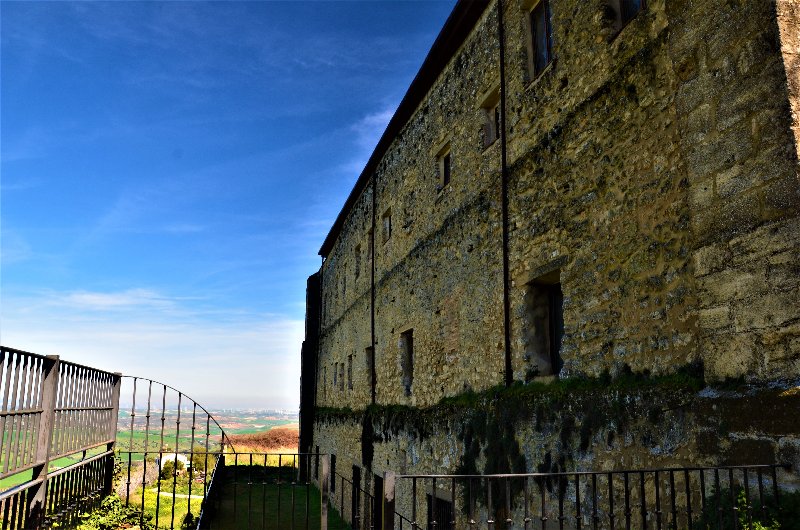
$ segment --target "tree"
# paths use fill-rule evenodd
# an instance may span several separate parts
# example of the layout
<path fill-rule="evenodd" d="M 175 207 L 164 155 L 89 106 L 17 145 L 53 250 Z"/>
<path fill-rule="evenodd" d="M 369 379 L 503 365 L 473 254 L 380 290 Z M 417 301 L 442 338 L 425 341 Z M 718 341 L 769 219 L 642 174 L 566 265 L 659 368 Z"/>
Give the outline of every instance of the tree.
<path fill-rule="evenodd" d="M 174 478 L 181 471 L 184 469 L 184 465 L 182 461 L 170 459 L 164 462 L 161 468 L 160 475 L 160 479 L 164 480 Z"/>

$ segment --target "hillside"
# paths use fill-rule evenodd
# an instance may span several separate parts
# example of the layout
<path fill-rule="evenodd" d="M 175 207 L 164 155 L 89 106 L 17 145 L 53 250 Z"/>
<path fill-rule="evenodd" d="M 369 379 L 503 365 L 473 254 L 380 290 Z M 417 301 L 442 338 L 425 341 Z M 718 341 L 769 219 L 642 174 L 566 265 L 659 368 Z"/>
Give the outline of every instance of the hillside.
<path fill-rule="evenodd" d="M 289 424 L 273 427 L 266 431 L 244 434 L 236 434 L 228 436 L 237 452 L 255 452 L 286 453 L 296 453 L 298 445 L 299 424 Z"/>

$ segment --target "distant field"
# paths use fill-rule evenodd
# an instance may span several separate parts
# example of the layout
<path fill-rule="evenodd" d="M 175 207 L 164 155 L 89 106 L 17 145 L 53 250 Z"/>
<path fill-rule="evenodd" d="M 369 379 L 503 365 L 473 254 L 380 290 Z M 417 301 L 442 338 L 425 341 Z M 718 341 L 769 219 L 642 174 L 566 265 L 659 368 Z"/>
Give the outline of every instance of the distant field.
<path fill-rule="evenodd" d="M 235 434 L 230 436 L 233 447 L 237 452 L 270 453 L 296 453 L 298 447 L 299 425 L 295 423 L 274 427 L 268 430 L 255 433 L 239 434 Z"/>
<path fill-rule="evenodd" d="M 176 410 L 169 411 L 151 411 L 149 420 L 146 416 L 146 411 L 137 410 L 133 419 L 133 429 L 131 430 L 131 410 L 120 410 L 118 428 L 117 449 L 124 452 L 128 451 L 139 452 L 157 452 L 161 450 L 176 450 L 189 453 L 191 447 L 205 447 L 207 443 L 210 451 L 218 450 L 221 439 L 221 432 L 214 422 L 208 422 L 210 433 L 206 436 L 207 421 L 205 415 L 192 417 L 191 411 L 181 411 L 180 432 L 176 428 L 178 415 Z M 224 411 L 211 413 L 229 436 L 238 435 L 251 435 L 268 431 L 273 427 L 296 423 L 297 419 L 291 416 L 260 415 L 247 411 Z M 133 455 L 131 460 L 141 460 L 140 455 Z M 192 429 L 193 423 L 195 428 L 193 433 Z"/>

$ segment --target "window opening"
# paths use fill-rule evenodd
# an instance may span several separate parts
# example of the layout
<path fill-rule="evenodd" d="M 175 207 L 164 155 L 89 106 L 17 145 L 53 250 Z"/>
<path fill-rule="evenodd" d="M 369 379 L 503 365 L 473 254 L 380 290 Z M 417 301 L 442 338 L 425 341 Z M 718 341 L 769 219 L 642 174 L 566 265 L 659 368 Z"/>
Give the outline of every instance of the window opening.
<path fill-rule="evenodd" d="M 390 239 L 392 231 L 392 226 L 391 209 L 387 209 L 384 213 L 382 217 L 383 235 L 383 242 L 386 243 Z"/>
<path fill-rule="evenodd" d="M 383 491 L 383 476 L 376 474 L 373 477 L 373 501 L 372 512 L 374 520 L 371 528 L 381 528 L 382 522 L 381 518 L 382 514 L 384 492 Z"/>
<path fill-rule="evenodd" d="M 355 278 L 358 278 L 360 274 L 361 264 L 361 245 L 356 245 L 354 253 L 355 263 Z"/>
<path fill-rule="evenodd" d="M 373 368 L 375 360 L 374 359 L 374 348 L 370 346 L 370 347 L 365 348 L 365 357 L 367 373 L 367 377 L 369 382 L 369 387 L 371 388 L 373 384 Z"/>
<path fill-rule="evenodd" d="M 336 480 L 336 455 L 331 453 L 330 458 L 330 478 L 329 476 L 330 484 L 330 490 L 332 493 L 335 492 Z"/>
<path fill-rule="evenodd" d="M 528 285 L 526 295 L 526 319 L 524 336 L 525 348 L 525 358 L 528 363 L 528 369 L 525 380 L 530 380 L 537 376 L 558 375 L 563 365 L 563 360 L 561 356 L 561 346 L 564 332 L 563 309 L 563 294 L 560 281 L 560 272 L 556 270 L 535 280 Z"/>
<path fill-rule="evenodd" d="M 534 6 L 529 15 L 529 24 L 531 40 L 531 46 L 530 50 L 532 58 L 530 63 L 532 78 L 538 77 L 547 67 L 552 60 L 552 20 L 549 0 L 542 0 Z"/>
<path fill-rule="evenodd" d="M 336 388 L 338 387 L 338 363 L 334 363 L 333 376 L 333 387 Z"/>
<path fill-rule="evenodd" d="M 499 94 L 499 87 L 495 87 L 484 95 L 481 107 L 484 119 L 483 130 L 483 145 L 486 149 L 495 142 L 500 136 L 500 117 Z"/>
<path fill-rule="evenodd" d="M 616 0 L 615 10 L 617 18 L 616 23 L 616 27 L 617 31 L 620 31 L 644 9 L 645 5 L 645 0 Z"/>
<path fill-rule="evenodd" d="M 413 349 L 413 329 L 410 329 L 400 334 L 400 348 L 401 360 L 402 382 L 404 390 L 406 396 L 410 396 L 412 391 L 413 377 L 413 358 L 414 354 Z"/>
<path fill-rule="evenodd" d="M 351 390 L 353 389 L 353 356 L 351 353 L 348 357 L 347 379 L 348 383 L 348 389 Z"/>
<path fill-rule="evenodd" d="M 339 371 L 340 369 L 339 378 L 339 389 L 340 391 L 344 391 L 344 363 L 339 363 Z"/>
<path fill-rule="evenodd" d="M 361 475 L 360 468 L 354 465 L 352 468 L 351 497 L 351 522 L 352 528 L 359 528 L 360 524 L 360 505 L 361 483 Z"/>
<path fill-rule="evenodd" d="M 437 171 L 439 179 L 439 190 L 440 190 L 449 185 L 451 178 L 451 167 L 452 159 L 451 154 L 450 145 L 448 142 L 439 152 L 437 156 Z"/>

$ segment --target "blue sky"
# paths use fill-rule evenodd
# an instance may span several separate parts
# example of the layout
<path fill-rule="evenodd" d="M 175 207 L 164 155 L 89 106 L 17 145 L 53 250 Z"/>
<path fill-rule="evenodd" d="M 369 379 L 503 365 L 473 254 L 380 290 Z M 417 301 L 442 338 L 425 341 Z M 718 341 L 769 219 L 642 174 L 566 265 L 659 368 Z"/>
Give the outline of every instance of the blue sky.
<path fill-rule="evenodd" d="M 317 251 L 364 164 L 455 2 L 47 2 L 0 2 L 0 343 L 122 373 L 149 377 L 171 384 L 208 406 L 297 408 L 306 277 L 320 266 Z"/>

